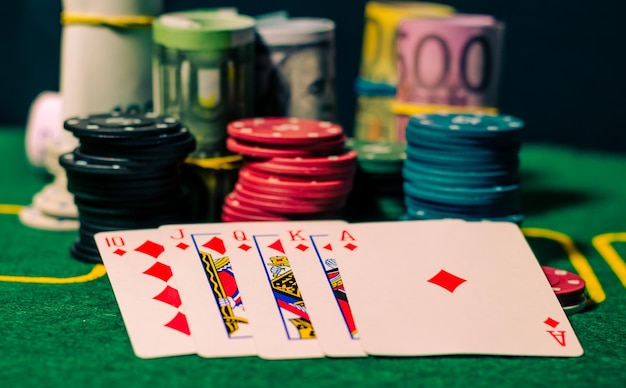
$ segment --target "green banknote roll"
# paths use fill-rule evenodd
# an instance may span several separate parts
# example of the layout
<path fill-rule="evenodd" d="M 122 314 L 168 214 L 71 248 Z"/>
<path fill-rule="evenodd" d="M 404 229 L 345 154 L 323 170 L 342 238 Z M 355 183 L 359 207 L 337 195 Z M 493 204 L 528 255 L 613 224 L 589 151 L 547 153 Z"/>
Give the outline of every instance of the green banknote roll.
<path fill-rule="evenodd" d="M 157 113 L 175 117 L 196 136 L 197 148 L 192 156 L 196 158 L 216 157 L 227 153 L 225 146 L 227 122 L 254 114 L 254 35 L 255 21 L 250 17 L 238 14 L 231 8 L 221 9 L 203 9 L 164 14 L 154 22 L 153 39 L 155 44 L 153 66 L 153 90 L 155 109 Z"/>

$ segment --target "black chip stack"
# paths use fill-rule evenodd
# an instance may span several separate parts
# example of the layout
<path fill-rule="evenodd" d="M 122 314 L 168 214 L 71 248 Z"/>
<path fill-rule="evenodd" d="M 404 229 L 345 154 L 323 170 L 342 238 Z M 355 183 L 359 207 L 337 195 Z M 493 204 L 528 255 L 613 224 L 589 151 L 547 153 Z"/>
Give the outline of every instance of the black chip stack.
<path fill-rule="evenodd" d="M 164 224 L 194 222 L 194 211 L 190 188 L 185 186 L 180 170 L 182 163 L 195 148 L 196 144 L 194 137 L 176 119 L 152 114 L 131 114 L 111 113 L 65 120 L 64 127 L 80 140 L 80 145 L 72 152 L 61 155 L 60 162 L 67 174 L 68 190 L 72 193 L 78 210 L 80 226 L 78 238 L 71 248 L 72 256 L 80 260 L 91 262 L 102 262 L 93 237 L 97 232 L 115 230 L 153 228 Z"/>

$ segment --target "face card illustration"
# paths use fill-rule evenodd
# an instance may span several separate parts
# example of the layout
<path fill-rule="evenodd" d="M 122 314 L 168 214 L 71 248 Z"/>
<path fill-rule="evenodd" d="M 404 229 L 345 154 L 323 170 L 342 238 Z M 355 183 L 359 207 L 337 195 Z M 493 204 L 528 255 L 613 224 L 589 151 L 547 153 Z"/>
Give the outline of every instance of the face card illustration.
<path fill-rule="evenodd" d="M 125 231 L 103 232 L 95 235 L 95 240 L 104 263 L 134 351 L 137 356 L 143 358 L 151 358 L 195 353 L 195 346 L 188 323 L 186 309 L 178 290 L 178 285 L 165 255 L 165 248 L 160 242 L 160 234 L 156 229 Z"/>
<path fill-rule="evenodd" d="M 344 288 L 340 270 L 334 257 L 333 245 L 327 232 L 330 228 L 348 225 L 342 222 L 335 222 L 315 227 L 308 227 L 304 225 L 298 225 L 294 228 L 286 229 L 281 231 L 283 246 L 290 260 L 290 264 L 298 280 L 299 287 L 306 300 L 307 310 L 315 326 L 315 333 L 325 354 L 331 357 L 344 357 L 367 356 L 359 342 L 357 329 L 349 303 L 349 298 Z"/>
<path fill-rule="evenodd" d="M 221 224 L 221 231 L 230 237 L 227 243 L 233 265 L 252 325 L 256 347 L 260 356 L 269 359 L 304 358 L 322 357 L 323 353 L 318 342 L 315 329 L 315 322 L 311 320 L 306 302 L 306 296 L 301 292 L 296 275 L 291 267 L 290 258 L 285 249 L 280 231 L 300 225 L 322 225 L 327 222 L 309 222 L 297 222 L 231 223 Z"/>
<path fill-rule="evenodd" d="M 162 241 L 167 247 L 171 265 L 177 277 L 181 279 L 179 287 L 188 309 L 189 324 L 196 342 L 198 354 L 204 357 L 226 357 L 255 355 L 256 353 L 249 321 L 244 306 L 244 301 L 240 294 L 236 276 L 230 263 L 230 253 L 225 244 L 223 234 L 213 229 L 210 224 L 193 224 L 189 225 L 166 225 L 159 228 Z"/>
<path fill-rule="evenodd" d="M 354 224 L 334 232 L 336 256 L 364 349 L 370 354 L 409 356 L 455 354 L 484 354 L 530 356 L 581 356 L 582 349 L 565 314 L 517 225 L 508 223 L 437 220 Z"/>

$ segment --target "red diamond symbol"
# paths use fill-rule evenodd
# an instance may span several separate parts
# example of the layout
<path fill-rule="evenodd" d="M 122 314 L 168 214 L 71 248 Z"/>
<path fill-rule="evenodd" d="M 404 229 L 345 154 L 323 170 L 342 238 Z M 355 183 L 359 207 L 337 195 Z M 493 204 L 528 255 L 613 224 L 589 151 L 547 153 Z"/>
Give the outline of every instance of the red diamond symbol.
<path fill-rule="evenodd" d="M 437 285 L 447 290 L 452 293 L 456 290 L 456 288 L 466 281 L 465 279 L 456 276 L 444 270 L 440 270 L 437 274 L 427 281 L 433 284 Z"/>
<path fill-rule="evenodd" d="M 123 256 L 126 252 L 127 251 L 120 249 L 118 249 L 113 252 L 113 253 L 119 255 L 119 256 Z"/>
<path fill-rule="evenodd" d="M 285 253 L 284 249 L 280 240 L 278 239 L 273 243 L 269 245 L 267 246 L 284 254 Z"/>
<path fill-rule="evenodd" d="M 187 320 L 185 315 L 180 312 L 178 312 L 176 316 L 169 322 L 164 326 L 171 328 L 180 332 L 187 335 L 190 335 L 190 331 Z"/>
<path fill-rule="evenodd" d="M 172 277 L 172 272 L 170 266 L 164 264 L 160 262 L 157 262 L 145 271 L 143 273 L 147 275 L 153 276 L 157 278 L 166 282 Z"/>
<path fill-rule="evenodd" d="M 226 250 L 224 243 L 222 239 L 217 237 L 213 237 L 213 238 L 203 245 L 203 246 L 216 251 L 217 252 L 221 254 L 225 254 Z"/>
<path fill-rule="evenodd" d="M 160 294 L 156 295 L 153 299 L 166 303 L 173 306 L 177 308 L 182 304 L 179 293 L 177 289 L 173 288 L 168 285 Z"/>
<path fill-rule="evenodd" d="M 346 248 L 352 251 L 357 248 L 357 246 L 352 244 L 353 243 L 348 243 L 348 244 L 344 246 Z"/>
<path fill-rule="evenodd" d="M 157 243 L 153 242 L 149 240 L 146 240 L 143 244 L 136 248 L 134 250 L 148 255 L 151 256 L 156 259 L 160 254 L 164 252 L 164 247 L 161 245 Z"/>
<path fill-rule="evenodd" d="M 244 243 L 245 244 L 241 244 L 238 248 L 242 249 L 242 250 L 246 251 L 252 248 L 252 247 Z"/>
<path fill-rule="evenodd" d="M 182 250 L 186 250 L 189 246 L 188 244 L 182 242 L 178 244 L 175 246 Z"/>
<path fill-rule="evenodd" d="M 330 243 L 324 246 L 322 247 L 327 250 L 332 251 L 332 247 Z"/>
<path fill-rule="evenodd" d="M 299 245 L 295 247 L 295 248 L 300 250 L 304 252 L 305 251 L 308 249 L 309 249 L 309 247 L 305 245 L 301 244 L 299 244 Z"/>
<path fill-rule="evenodd" d="M 561 323 L 555 320 L 550 317 L 549 317 L 543 322 L 546 324 L 552 327 L 553 328 L 555 328 Z"/>

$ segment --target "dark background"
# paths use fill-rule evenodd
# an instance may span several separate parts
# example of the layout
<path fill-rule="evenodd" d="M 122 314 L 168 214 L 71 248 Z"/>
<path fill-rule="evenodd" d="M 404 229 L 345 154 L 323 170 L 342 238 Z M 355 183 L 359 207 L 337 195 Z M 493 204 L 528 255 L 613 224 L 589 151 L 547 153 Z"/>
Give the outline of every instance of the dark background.
<path fill-rule="evenodd" d="M 525 141 L 556 143 L 591 149 L 619 152 L 626 152 L 626 89 L 623 17 L 626 10 L 626 2 L 610 0 L 584 1 L 542 0 L 449 0 L 444 2 L 457 8 L 461 12 L 491 14 L 507 23 L 506 44 L 499 104 L 502 112 L 518 116 L 526 121 Z M 61 2 L 48 0 L 21 0 L 4 3 L 0 15 L 0 124 L 24 124 L 30 104 L 37 94 L 44 90 L 59 90 L 60 24 Z M 202 0 L 165 0 L 165 11 L 202 7 L 236 6 L 242 14 L 254 15 L 284 9 L 294 16 L 326 17 L 336 21 L 337 67 L 337 81 L 340 122 L 351 134 L 355 108 L 354 80 L 358 73 L 363 31 L 363 16 L 365 0 L 321 0 L 305 1 L 283 0 L 240 0 L 236 1 Z"/>

